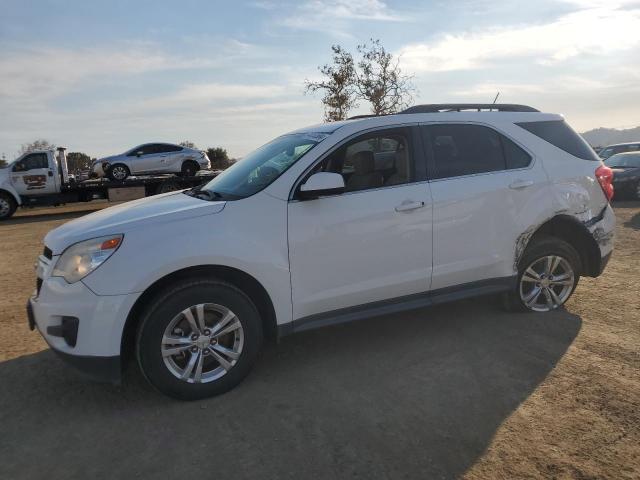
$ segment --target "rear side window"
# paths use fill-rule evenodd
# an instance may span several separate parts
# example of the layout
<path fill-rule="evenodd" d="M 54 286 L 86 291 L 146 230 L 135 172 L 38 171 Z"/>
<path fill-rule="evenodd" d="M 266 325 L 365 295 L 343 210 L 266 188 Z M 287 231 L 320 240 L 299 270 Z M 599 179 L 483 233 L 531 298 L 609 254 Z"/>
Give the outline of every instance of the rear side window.
<path fill-rule="evenodd" d="M 598 156 L 584 139 L 579 135 L 563 120 L 555 120 L 551 121 L 525 122 L 517 123 L 517 125 L 553 145 L 578 158 L 594 161 L 601 161 Z"/>
<path fill-rule="evenodd" d="M 496 131 L 488 127 L 477 125 L 453 124 L 443 124 L 423 127 L 423 133 L 426 137 L 426 144 L 431 146 L 435 170 L 431 177 L 436 178 L 446 178 L 526 167 L 531 163 L 531 156 L 513 142 Z"/>
<path fill-rule="evenodd" d="M 527 167 L 531 161 L 531 156 L 507 137 L 501 136 L 503 146 L 506 160 L 507 169 L 515 169 Z"/>
<path fill-rule="evenodd" d="M 157 149 L 156 153 L 167 153 L 181 151 L 183 147 L 167 144 L 159 144 L 158 146 L 157 144 Z"/>

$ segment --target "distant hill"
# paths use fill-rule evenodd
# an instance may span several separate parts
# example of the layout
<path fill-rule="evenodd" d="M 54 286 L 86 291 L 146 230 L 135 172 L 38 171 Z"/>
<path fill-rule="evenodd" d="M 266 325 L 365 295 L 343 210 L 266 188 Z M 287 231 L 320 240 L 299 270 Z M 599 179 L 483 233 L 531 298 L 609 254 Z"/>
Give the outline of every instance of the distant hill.
<path fill-rule="evenodd" d="M 611 144 L 640 141 L 640 126 L 633 128 L 620 130 L 609 128 L 599 128 L 588 131 L 581 134 L 589 144 L 595 147 L 599 145 L 603 147 Z"/>

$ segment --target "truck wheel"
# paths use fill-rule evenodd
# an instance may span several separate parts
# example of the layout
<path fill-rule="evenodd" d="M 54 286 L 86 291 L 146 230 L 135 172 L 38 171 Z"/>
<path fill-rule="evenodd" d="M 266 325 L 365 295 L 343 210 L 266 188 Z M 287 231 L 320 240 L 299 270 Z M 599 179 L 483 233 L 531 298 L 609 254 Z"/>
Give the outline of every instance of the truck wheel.
<path fill-rule="evenodd" d="M 17 203 L 13 197 L 9 194 L 0 191 L 0 220 L 4 220 L 9 218 L 13 215 L 17 208 Z"/>
<path fill-rule="evenodd" d="M 262 325 L 259 313 L 249 297 L 232 285 L 221 281 L 206 279 L 184 280 L 161 292 L 145 311 L 137 334 L 136 351 L 139 366 L 146 379 L 159 391 L 169 396 L 183 400 L 195 400 L 221 394 L 233 388 L 249 373 L 262 344 Z"/>
<path fill-rule="evenodd" d="M 116 181 L 121 181 L 127 178 L 130 174 L 130 170 L 126 165 L 120 164 L 115 164 L 109 168 L 108 175 L 109 178 Z"/>
<path fill-rule="evenodd" d="M 570 244 L 556 237 L 544 236 L 534 240 L 526 249 L 518 265 L 518 282 L 514 291 L 505 296 L 505 306 L 512 311 L 524 311 L 545 312 L 560 308 L 570 297 L 574 291 L 580 278 L 581 266 L 580 256 Z"/>
<path fill-rule="evenodd" d="M 188 177 L 193 177 L 199 169 L 199 168 L 198 164 L 192 161 L 185 161 L 182 165 L 181 172 L 181 176 Z"/>

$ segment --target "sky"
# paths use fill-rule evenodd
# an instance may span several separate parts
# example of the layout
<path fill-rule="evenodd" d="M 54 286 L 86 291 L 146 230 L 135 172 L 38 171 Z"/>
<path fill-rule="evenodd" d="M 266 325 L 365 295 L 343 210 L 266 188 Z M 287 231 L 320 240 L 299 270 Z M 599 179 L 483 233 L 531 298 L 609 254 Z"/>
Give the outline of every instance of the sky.
<path fill-rule="evenodd" d="M 40 138 L 95 157 L 119 153 L 139 144 L 156 141 L 178 142 L 189 139 L 201 148 L 220 145 L 239 158 L 274 137 L 294 129 L 323 121 L 320 96 L 304 94 L 304 81 L 319 79 L 318 66 L 331 60 L 330 45 L 339 44 L 351 51 L 370 38 L 380 39 L 385 48 L 399 57 L 403 72 L 412 75 L 417 91 L 414 103 L 491 102 L 498 91 L 502 102 L 529 104 L 541 110 L 563 114 L 579 132 L 598 127 L 626 128 L 640 125 L 640 0 L 489 0 L 433 1 L 353 0 L 243 1 L 0 0 L 0 151 L 9 161 L 17 156 L 21 144 Z M 369 113 L 364 102 L 353 113 Z"/>

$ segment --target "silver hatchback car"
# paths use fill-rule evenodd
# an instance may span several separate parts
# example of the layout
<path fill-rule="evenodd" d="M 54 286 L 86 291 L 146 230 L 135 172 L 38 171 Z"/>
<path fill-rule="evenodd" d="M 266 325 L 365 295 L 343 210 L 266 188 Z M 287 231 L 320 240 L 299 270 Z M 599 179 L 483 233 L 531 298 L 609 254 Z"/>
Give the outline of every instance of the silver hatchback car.
<path fill-rule="evenodd" d="M 173 173 L 184 176 L 194 176 L 198 170 L 210 168 L 210 161 L 205 152 L 191 148 L 165 143 L 149 143 L 135 147 L 122 154 L 102 158 L 95 161 L 92 166 L 92 173 L 100 177 L 107 176 L 113 180 L 121 181 L 132 175 L 143 175 L 165 173 Z"/>

